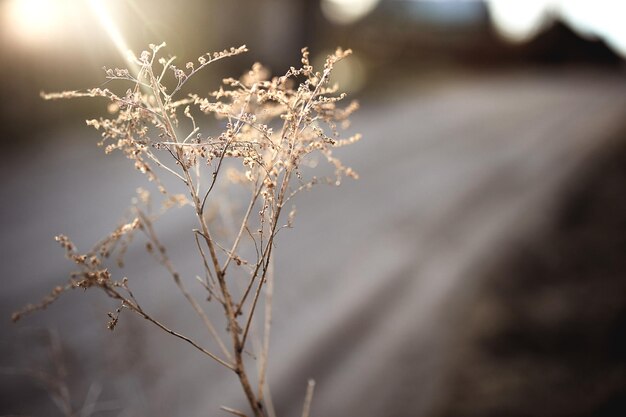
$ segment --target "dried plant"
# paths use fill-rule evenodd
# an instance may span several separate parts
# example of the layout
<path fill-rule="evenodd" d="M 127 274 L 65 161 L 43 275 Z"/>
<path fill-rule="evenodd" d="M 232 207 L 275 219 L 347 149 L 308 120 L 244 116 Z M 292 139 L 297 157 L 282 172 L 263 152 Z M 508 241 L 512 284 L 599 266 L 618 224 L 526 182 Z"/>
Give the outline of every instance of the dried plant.
<path fill-rule="evenodd" d="M 219 89 L 205 97 L 195 94 L 178 97 L 189 79 L 200 70 L 213 62 L 246 52 L 245 46 L 199 57 L 197 63 L 189 62 L 182 69 L 174 65 L 175 58 L 158 57 L 163 45 L 154 45 L 132 60 L 131 69 L 105 69 L 107 81 L 98 88 L 42 95 L 46 99 L 100 97 L 107 99 L 110 117 L 90 120 L 86 123 L 102 132 L 101 144 L 107 153 L 119 150 L 155 185 L 163 199 L 162 209 L 154 210 L 149 192 L 139 189 L 126 221 L 86 253 L 81 253 L 67 236 L 57 236 L 57 240 L 78 268 L 64 285 L 58 286 L 38 304 L 27 306 L 12 316 L 15 321 L 25 314 L 45 308 L 67 290 L 98 288 L 119 304 L 116 310 L 109 313 L 108 329 L 114 330 L 123 311 L 133 312 L 168 333 L 188 343 L 213 360 L 236 374 L 254 416 L 264 416 L 272 404 L 265 390 L 270 326 L 272 286 L 271 264 L 276 236 L 283 227 L 292 227 L 295 208 L 290 207 L 285 220 L 283 212 L 296 194 L 322 182 L 338 185 L 343 177 L 358 177 L 353 170 L 343 165 L 332 153 L 334 148 L 354 143 L 361 137 L 340 138 L 339 130 L 348 127 L 348 117 L 359 107 L 355 101 L 341 108 L 338 104 L 346 96 L 328 81 L 334 65 L 352 52 L 339 49 L 326 59 L 323 70 L 316 71 L 310 63 L 308 49 L 302 49 L 301 68 L 290 68 L 284 76 L 268 78 L 268 71 L 257 63 L 241 79 L 227 78 Z M 168 272 L 215 342 L 216 350 L 203 347 L 193 339 L 170 328 L 145 310 L 134 295 L 128 278 L 115 279 L 106 265 L 114 255 L 120 267 L 127 247 L 136 234 L 145 235 L 147 249 Z M 191 205 L 198 227 L 192 230 L 203 269 L 198 291 L 188 289 L 158 237 L 153 224 L 165 210 Z M 218 212 L 208 208 L 220 203 L 214 196 L 217 182 L 228 182 L 247 190 L 249 200 L 235 232 L 220 238 L 214 230 L 221 220 Z M 250 331 L 262 293 L 265 297 L 264 340 L 255 356 L 260 361 L 255 383 L 245 365 L 243 351 L 248 349 Z M 216 327 L 201 303 L 196 300 L 198 296 L 221 305 L 227 324 L 225 331 Z M 311 158 L 321 157 L 330 163 L 335 174 L 322 178 L 310 175 Z M 199 114 L 213 115 L 224 129 L 213 135 L 203 132 Z M 172 194 L 161 179 L 161 174 L 173 176 L 183 184 L 188 194 Z M 104 86 L 114 82 L 130 87 L 122 94 Z M 308 416 L 313 388 L 310 382 L 303 414 Z M 235 276 L 245 276 L 245 286 L 236 286 Z M 239 416 L 246 414 L 228 407 L 221 408 Z"/>

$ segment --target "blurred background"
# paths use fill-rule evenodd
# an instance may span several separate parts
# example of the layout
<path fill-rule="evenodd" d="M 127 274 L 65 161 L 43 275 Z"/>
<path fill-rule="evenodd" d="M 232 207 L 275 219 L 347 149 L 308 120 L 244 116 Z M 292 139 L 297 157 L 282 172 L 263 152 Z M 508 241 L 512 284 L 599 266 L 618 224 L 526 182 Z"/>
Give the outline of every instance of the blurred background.
<path fill-rule="evenodd" d="M 79 416 L 189 416 L 226 415 L 218 405 L 246 408 L 234 378 L 190 348 L 126 314 L 113 334 L 106 329 L 106 312 L 115 307 L 99 293 L 69 294 L 45 311 L 11 325 L 10 314 L 25 304 L 37 301 L 66 277 L 71 268 L 52 238 L 62 232 L 86 248 L 114 228 L 143 179 L 120 154 L 107 157 L 95 145 L 98 135 L 82 121 L 103 114 L 107 105 L 92 99 L 44 103 L 39 93 L 93 87 L 104 81 L 102 67 L 125 67 L 125 50 L 140 51 L 161 42 L 184 63 L 204 53 L 246 44 L 250 52 L 209 67 L 189 83 L 188 89 L 202 94 L 219 87 L 221 78 L 238 75 L 259 60 L 278 76 L 299 63 L 301 47 L 309 46 L 315 64 L 339 45 L 356 53 L 337 67 L 334 80 L 362 103 L 349 131 L 362 132 L 364 140 L 341 151 L 342 160 L 359 172 L 361 179 L 299 195 L 296 228 L 282 235 L 276 250 L 276 286 L 269 380 L 278 416 L 299 415 L 308 378 L 317 380 L 312 416 L 626 416 L 626 68 L 626 4 L 619 0 L 425 0 L 179 0 L 5 0 L 0 2 L 0 138 L 4 163 L 0 164 L 2 280 L 0 295 L 0 416 L 62 416 L 58 398 L 67 397 Z M 200 324 L 167 278 L 142 251 L 140 242 L 130 253 L 126 275 L 135 280 L 146 305 L 173 328 L 196 335 Z M 198 267 L 188 223 L 169 215 L 158 230 L 190 286 Z M 46 375 L 62 376 L 63 384 L 53 383 Z"/>

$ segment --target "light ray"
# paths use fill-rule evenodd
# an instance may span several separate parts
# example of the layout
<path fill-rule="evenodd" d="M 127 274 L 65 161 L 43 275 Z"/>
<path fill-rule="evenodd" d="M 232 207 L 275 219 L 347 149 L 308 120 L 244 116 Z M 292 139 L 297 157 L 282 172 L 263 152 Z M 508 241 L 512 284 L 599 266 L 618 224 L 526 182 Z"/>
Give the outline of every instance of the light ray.
<path fill-rule="evenodd" d="M 134 58 L 130 49 L 118 27 L 113 20 L 107 8 L 102 0 L 88 0 L 88 2 L 97 19 L 120 53 L 124 58 L 129 60 L 133 65 L 135 64 L 134 59 L 129 59 L 129 53 Z"/>

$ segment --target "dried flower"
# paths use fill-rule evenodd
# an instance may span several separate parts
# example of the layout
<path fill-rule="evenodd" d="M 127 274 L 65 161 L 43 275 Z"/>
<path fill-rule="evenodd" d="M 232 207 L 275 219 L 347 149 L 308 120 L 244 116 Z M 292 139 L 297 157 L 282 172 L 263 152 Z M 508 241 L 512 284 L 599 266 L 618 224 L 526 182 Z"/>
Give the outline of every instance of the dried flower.
<path fill-rule="evenodd" d="M 207 54 L 185 64 L 186 72 L 173 64 L 174 58 L 160 57 L 154 62 L 164 44 L 152 45 L 137 58 L 137 70 L 104 68 L 106 79 L 125 84 L 122 94 L 106 87 L 41 95 L 46 99 L 97 97 L 107 99 L 109 116 L 86 121 L 102 134 L 100 144 L 106 153 L 121 151 L 156 188 L 163 199 L 159 213 L 154 211 L 150 195 L 145 189 L 138 189 L 127 219 L 88 252 L 80 253 L 70 239 L 60 234 L 56 239 L 77 268 L 64 286 L 58 286 L 37 305 L 29 305 L 13 315 L 14 321 L 28 313 L 45 308 L 67 290 L 97 288 L 119 303 L 119 307 L 108 315 L 107 328 L 114 330 L 123 308 L 135 313 L 170 334 L 190 344 L 206 355 L 237 374 L 251 409 L 256 417 L 265 416 L 261 403 L 264 396 L 265 363 L 268 357 L 267 342 L 257 356 L 262 360 L 256 393 L 246 371 L 243 354 L 262 291 L 271 278 L 269 266 L 283 208 L 298 193 L 320 183 L 339 184 L 343 177 L 357 178 L 357 174 L 333 155 L 333 149 L 358 142 L 360 135 L 342 138 L 338 129 L 349 127 L 348 118 L 358 107 L 356 101 L 340 108 L 344 95 L 328 83 L 334 64 L 350 55 L 351 51 L 339 49 L 327 58 L 321 71 L 310 65 L 308 49 L 302 49 L 301 68 L 292 67 L 281 77 L 271 77 L 268 70 L 256 62 L 240 79 L 224 78 L 222 87 L 204 97 L 194 94 L 178 97 L 188 79 L 210 63 L 246 52 L 245 46 Z M 220 349 L 218 353 L 207 350 L 192 339 L 166 327 L 140 305 L 132 293 L 127 277 L 117 282 L 107 267 L 107 258 L 116 253 L 120 268 L 127 248 L 136 234 L 144 235 L 146 250 L 162 265 L 207 329 Z M 222 306 L 230 342 L 228 347 L 219 332 L 176 270 L 152 225 L 164 211 L 191 205 L 198 225 L 193 231 L 205 278 L 198 276 L 206 300 L 219 302 Z M 224 186 L 224 179 L 248 189 L 249 203 L 244 211 L 230 210 L 230 203 L 213 198 L 216 185 Z M 306 177 L 315 164 L 309 162 L 314 154 L 324 159 L 335 169 L 330 178 Z M 195 120 L 200 115 L 212 115 L 223 125 L 220 132 L 203 132 Z M 160 174 L 173 176 L 185 186 L 189 196 L 171 193 L 160 179 Z M 240 221 L 233 233 L 216 233 L 237 214 Z M 235 274 L 246 276 L 247 283 L 241 291 L 230 277 Z M 286 227 L 294 226 L 295 205 L 288 214 Z M 271 286 L 267 286 L 267 304 L 271 299 Z M 238 160 L 237 164 L 228 164 L 226 160 Z"/>

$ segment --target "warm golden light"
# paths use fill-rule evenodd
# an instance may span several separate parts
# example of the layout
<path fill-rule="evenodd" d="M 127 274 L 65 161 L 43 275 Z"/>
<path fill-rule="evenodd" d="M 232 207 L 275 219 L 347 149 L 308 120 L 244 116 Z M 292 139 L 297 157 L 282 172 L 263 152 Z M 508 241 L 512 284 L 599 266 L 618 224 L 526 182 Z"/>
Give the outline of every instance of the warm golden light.
<path fill-rule="evenodd" d="M 3 27 L 7 35 L 18 41 L 33 43 L 42 43 L 49 42 L 62 35 L 64 26 L 63 22 L 67 9 L 69 5 L 67 1 L 61 0 L 9 0 L 4 4 L 3 17 L 4 24 Z"/>

